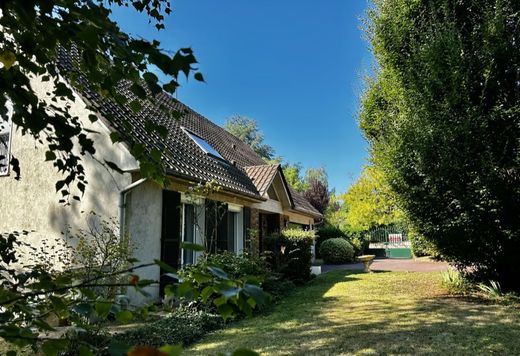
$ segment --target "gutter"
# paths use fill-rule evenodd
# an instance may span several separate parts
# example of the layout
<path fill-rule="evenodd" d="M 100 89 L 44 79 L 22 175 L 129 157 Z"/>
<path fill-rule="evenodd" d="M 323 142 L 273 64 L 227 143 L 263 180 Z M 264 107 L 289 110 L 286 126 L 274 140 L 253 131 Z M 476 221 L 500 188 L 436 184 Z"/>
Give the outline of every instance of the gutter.
<path fill-rule="evenodd" d="M 120 241 L 122 241 L 125 235 L 125 225 L 126 199 L 127 193 L 128 193 L 135 188 L 144 183 L 149 179 L 146 178 L 141 178 L 122 189 L 119 193 L 119 213 Z"/>

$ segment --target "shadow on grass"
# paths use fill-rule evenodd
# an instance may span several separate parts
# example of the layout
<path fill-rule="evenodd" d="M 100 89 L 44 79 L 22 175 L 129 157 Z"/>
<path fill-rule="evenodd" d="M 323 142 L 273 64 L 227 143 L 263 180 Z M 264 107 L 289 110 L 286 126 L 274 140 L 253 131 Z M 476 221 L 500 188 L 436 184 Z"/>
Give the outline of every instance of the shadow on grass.
<path fill-rule="evenodd" d="M 214 354 L 242 347 L 250 348 L 265 354 L 441 354 L 480 354 L 485 353 L 520 354 L 520 313 L 518 309 L 466 299 L 452 298 L 429 292 L 438 275 L 383 272 L 363 274 L 357 271 L 333 271 L 315 279 L 308 286 L 299 289 L 273 309 L 271 313 L 242 321 L 208 337 L 191 351 L 195 354 Z M 418 294 L 416 289 L 425 290 Z"/>

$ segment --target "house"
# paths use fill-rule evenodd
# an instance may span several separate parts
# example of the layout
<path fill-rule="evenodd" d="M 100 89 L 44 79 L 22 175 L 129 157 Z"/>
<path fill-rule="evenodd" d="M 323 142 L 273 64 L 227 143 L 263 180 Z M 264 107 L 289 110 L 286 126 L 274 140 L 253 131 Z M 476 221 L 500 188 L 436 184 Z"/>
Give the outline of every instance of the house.
<path fill-rule="evenodd" d="M 70 207 L 59 203 L 60 196 L 56 193 L 55 184 L 61 177 L 51 163 L 44 161 L 45 144 L 23 135 L 14 127 L 7 126 L 1 133 L 10 147 L 3 149 L 4 155 L 17 160 L 21 168 L 19 176 L 7 167 L 0 168 L 0 231 L 26 230 L 33 231 L 28 237 L 30 245 L 39 246 L 46 237 L 60 235 L 69 225 L 76 229 L 85 226 L 85 212 L 94 211 L 100 216 L 118 218 L 121 237 L 128 236 L 135 249 L 135 257 L 144 262 L 160 259 L 175 267 L 196 261 L 197 253 L 179 248 L 181 241 L 203 243 L 210 235 L 217 241 L 211 250 L 229 250 L 242 254 L 252 233 L 258 236 L 261 248 L 263 238 L 286 227 L 296 225 L 311 229 L 321 214 L 301 195 L 288 185 L 279 165 L 268 165 L 245 143 L 166 93 L 158 93 L 156 104 L 141 100 L 141 110 L 137 113 L 122 105 L 118 105 L 88 89 L 88 82 L 81 90 L 74 90 L 75 100 L 69 102 L 71 115 L 79 117 L 85 128 L 92 131 L 98 152 L 103 152 L 103 159 L 117 164 L 121 172 L 109 170 L 100 163 L 101 155 L 86 156 L 82 162 L 89 183 L 81 201 L 71 201 Z M 125 143 L 112 143 L 109 135 L 114 132 L 124 134 L 127 140 L 144 144 L 147 149 L 158 148 L 164 152 L 162 157 L 170 180 L 169 186 L 164 187 L 141 177 L 138 162 L 134 159 Z M 59 62 L 65 78 L 72 69 L 76 53 L 60 51 Z M 192 188 L 196 183 L 213 182 L 220 189 L 206 196 L 194 193 Z M 32 85 L 42 100 L 52 100 L 48 95 L 51 83 L 35 79 Z M 166 139 L 144 129 L 148 120 L 169 129 Z M 138 271 L 141 278 L 159 280 L 159 267 L 155 266 Z M 122 82 L 118 90 L 130 102 L 137 99 L 129 89 L 129 83 Z M 171 118 L 159 108 L 157 103 L 181 113 L 180 119 Z M 91 112 L 87 108 L 93 108 L 99 120 L 92 122 L 87 117 Z M 159 287 L 155 286 L 148 290 L 155 299 L 160 295 Z M 217 219 L 210 216 L 216 207 L 221 212 Z"/>

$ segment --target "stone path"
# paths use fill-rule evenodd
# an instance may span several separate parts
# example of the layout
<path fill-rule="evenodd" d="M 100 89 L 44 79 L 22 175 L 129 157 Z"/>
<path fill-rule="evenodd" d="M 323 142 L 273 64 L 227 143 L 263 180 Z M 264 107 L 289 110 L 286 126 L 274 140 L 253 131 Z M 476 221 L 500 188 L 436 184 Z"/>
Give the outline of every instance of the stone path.
<path fill-rule="evenodd" d="M 446 271 L 450 266 L 444 262 L 437 262 L 429 260 L 415 259 L 386 259 L 375 259 L 370 266 L 371 270 L 378 271 L 398 271 L 421 272 Z M 363 263 L 351 263 L 353 264 L 333 265 L 322 265 L 321 272 L 324 273 L 334 270 L 363 270 Z"/>

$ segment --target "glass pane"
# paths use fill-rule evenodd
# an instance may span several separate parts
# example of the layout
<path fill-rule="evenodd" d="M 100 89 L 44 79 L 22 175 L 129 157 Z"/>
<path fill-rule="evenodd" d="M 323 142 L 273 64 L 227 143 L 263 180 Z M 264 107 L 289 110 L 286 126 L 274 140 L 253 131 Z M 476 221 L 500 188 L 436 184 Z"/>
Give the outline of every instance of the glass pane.
<path fill-rule="evenodd" d="M 183 241 L 186 242 L 192 243 L 195 241 L 194 234 L 194 205 L 184 205 L 184 234 Z M 194 263 L 194 251 L 183 249 L 183 260 L 184 264 L 190 264 Z"/>
<path fill-rule="evenodd" d="M 221 159 L 224 160 L 224 158 L 208 143 L 202 138 L 190 132 L 187 132 L 190 137 L 202 148 L 205 152 Z"/>

